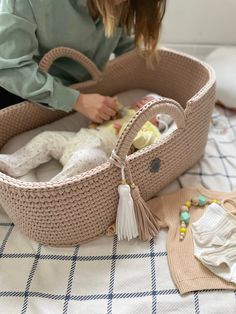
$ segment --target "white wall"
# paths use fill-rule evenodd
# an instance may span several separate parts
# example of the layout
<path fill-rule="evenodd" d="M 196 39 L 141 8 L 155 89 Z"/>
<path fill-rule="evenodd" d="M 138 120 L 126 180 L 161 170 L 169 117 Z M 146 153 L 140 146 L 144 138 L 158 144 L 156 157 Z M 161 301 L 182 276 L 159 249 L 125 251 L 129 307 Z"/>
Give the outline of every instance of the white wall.
<path fill-rule="evenodd" d="M 186 44 L 231 45 L 236 45 L 236 0 L 167 0 L 167 9 L 163 25 L 161 43 L 180 44 Z"/>

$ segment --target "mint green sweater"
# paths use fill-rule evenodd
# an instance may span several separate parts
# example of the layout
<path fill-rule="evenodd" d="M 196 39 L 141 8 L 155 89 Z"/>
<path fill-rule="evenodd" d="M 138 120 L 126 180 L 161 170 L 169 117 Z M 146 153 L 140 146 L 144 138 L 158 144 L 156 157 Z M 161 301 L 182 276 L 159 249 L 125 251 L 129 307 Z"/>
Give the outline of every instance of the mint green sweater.
<path fill-rule="evenodd" d="M 60 46 L 64 46 L 76 49 L 86 55 L 101 69 L 109 59 L 111 53 L 119 55 L 134 48 L 133 40 L 125 35 L 122 29 L 118 28 L 115 35 L 111 38 L 106 38 L 104 32 L 104 27 L 101 19 L 93 20 L 89 15 L 86 0 L 0 0 L 0 86 L 4 88 L 12 93 L 29 100 L 47 105 L 52 108 L 67 111 L 71 111 L 80 92 L 72 89 L 68 85 L 77 82 L 89 79 L 89 75 L 85 69 L 79 64 L 71 60 L 63 58 L 56 61 L 50 70 L 50 74 L 44 72 L 39 69 L 38 64 L 43 55 L 51 49 Z"/>

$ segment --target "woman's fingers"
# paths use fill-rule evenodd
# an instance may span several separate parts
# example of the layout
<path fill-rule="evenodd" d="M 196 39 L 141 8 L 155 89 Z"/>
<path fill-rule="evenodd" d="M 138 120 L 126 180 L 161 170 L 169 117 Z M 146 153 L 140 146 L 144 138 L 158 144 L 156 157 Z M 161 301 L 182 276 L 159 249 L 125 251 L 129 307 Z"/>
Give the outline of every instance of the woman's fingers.
<path fill-rule="evenodd" d="M 105 97 L 105 98 L 104 102 L 106 106 L 107 106 L 111 109 L 117 111 L 118 108 L 117 99 L 116 97 Z"/>
<path fill-rule="evenodd" d="M 115 116 L 117 112 L 115 112 L 117 111 L 107 106 L 105 106 L 104 109 L 104 113 L 108 115 L 110 117 L 111 117 Z"/>
<path fill-rule="evenodd" d="M 105 121 L 107 121 L 111 119 L 110 115 L 107 114 L 103 112 L 100 113 L 100 118 Z"/>
<path fill-rule="evenodd" d="M 99 124 L 102 124 L 103 123 L 103 119 L 99 117 L 97 117 L 93 119 L 93 121 Z"/>
<path fill-rule="evenodd" d="M 116 115 L 118 107 L 117 104 L 117 98 L 115 97 L 105 97 L 104 100 L 104 105 L 102 109 L 101 115 L 99 116 L 103 117 L 103 119 L 107 121 L 108 120 L 112 118 L 112 117 Z"/>

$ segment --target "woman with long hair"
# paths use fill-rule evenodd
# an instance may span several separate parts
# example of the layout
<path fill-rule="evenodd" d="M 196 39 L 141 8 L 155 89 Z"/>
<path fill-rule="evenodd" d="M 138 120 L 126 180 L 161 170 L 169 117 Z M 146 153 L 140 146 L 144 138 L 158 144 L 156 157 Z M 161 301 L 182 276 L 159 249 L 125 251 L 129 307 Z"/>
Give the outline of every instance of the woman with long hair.
<path fill-rule="evenodd" d="M 152 58 L 158 42 L 162 20 L 165 12 L 166 0 L 35 0 L 1 0 L 0 5 L 0 109 L 25 99 L 56 109 L 68 112 L 72 110 L 80 112 L 94 122 L 101 123 L 105 120 L 109 120 L 116 112 L 116 99 L 105 95 L 95 94 L 83 94 L 69 87 L 73 83 L 86 81 L 90 78 L 85 69 L 79 64 L 69 59 L 61 58 L 53 64 L 49 73 L 40 70 L 38 64 L 43 55 L 53 48 L 60 46 L 66 46 L 80 51 L 93 61 L 101 70 L 114 52 L 118 56 L 136 47 L 143 50 L 147 60 Z"/>

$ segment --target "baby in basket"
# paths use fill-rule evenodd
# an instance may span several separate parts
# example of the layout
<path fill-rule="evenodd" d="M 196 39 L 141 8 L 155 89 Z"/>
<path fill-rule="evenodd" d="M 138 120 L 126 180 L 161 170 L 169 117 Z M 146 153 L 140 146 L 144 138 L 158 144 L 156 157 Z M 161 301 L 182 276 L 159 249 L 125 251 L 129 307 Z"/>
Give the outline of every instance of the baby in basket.
<path fill-rule="evenodd" d="M 39 134 L 31 140 L 23 147 L 12 154 L 0 154 L 0 170 L 13 177 L 19 177 L 24 175 L 40 165 L 49 161 L 53 158 L 59 161 L 63 167 L 62 171 L 52 178 L 51 181 L 55 181 L 70 177 L 89 170 L 103 163 L 107 160 L 115 146 L 118 138 L 124 129 L 130 119 L 139 108 L 152 99 L 159 98 L 159 96 L 154 94 L 150 94 L 135 102 L 130 109 L 125 107 L 118 103 L 119 107 L 117 116 L 113 120 L 107 121 L 99 125 L 92 124 L 87 128 L 81 128 L 78 132 L 58 131 L 45 131 Z M 140 149 L 156 142 L 160 137 L 160 133 L 158 128 L 156 119 L 152 119 L 144 124 L 133 141 L 133 145 L 135 149 Z"/>

